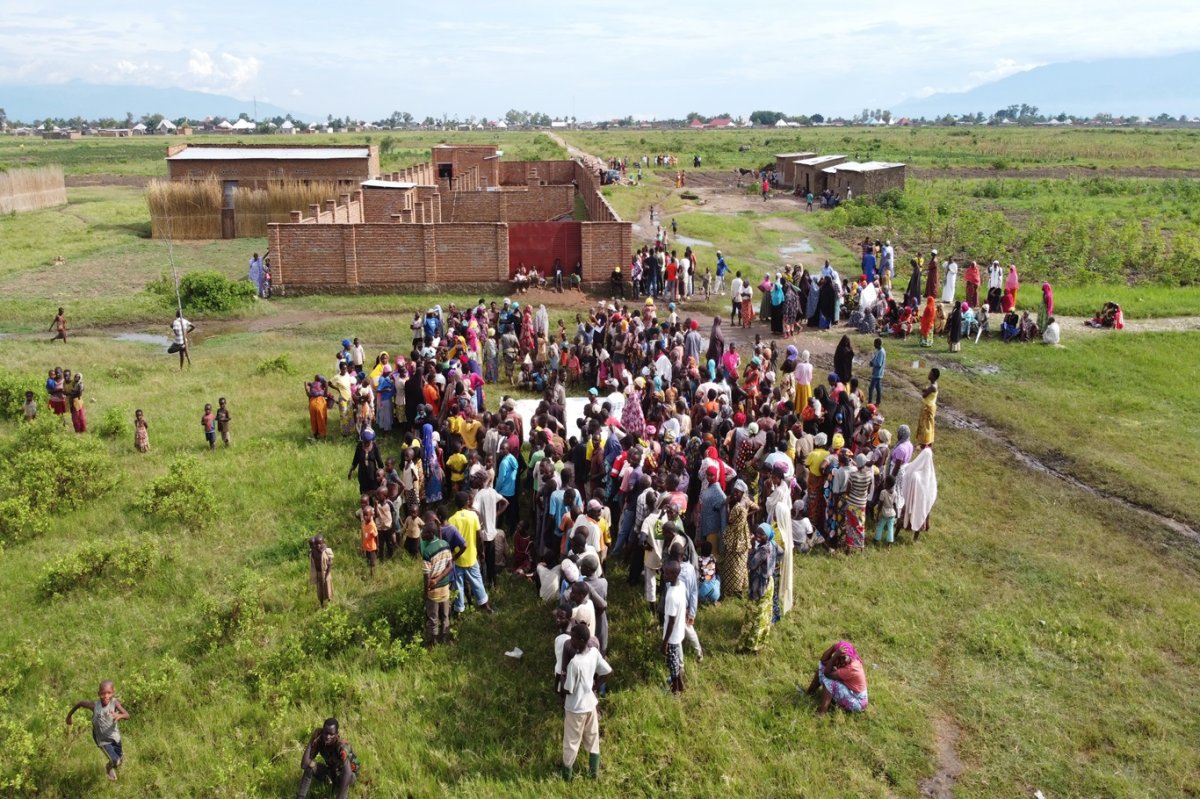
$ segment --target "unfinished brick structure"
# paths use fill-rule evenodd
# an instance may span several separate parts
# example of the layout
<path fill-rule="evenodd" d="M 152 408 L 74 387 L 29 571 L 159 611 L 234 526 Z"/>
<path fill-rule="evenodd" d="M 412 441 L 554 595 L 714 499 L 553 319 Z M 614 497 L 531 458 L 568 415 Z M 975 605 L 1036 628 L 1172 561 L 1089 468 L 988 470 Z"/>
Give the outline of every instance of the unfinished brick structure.
<path fill-rule="evenodd" d="M 846 161 L 846 155 L 830 154 L 797 160 L 794 164 L 794 188 L 804 195 L 810 191 L 815 195 L 820 194 L 827 188 L 826 184 L 827 176 L 822 170 Z"/>
<path fill-rule="evenodd" d="M 805 151 L 800 152 L 776 154 L 776 172 L 779 186 L 790 188 L 796 185 L 795 181 L 796 175 L 796 164 L 798 160 L 810 158 L 816 155 L 816 152 Z"/>
<path fill-rule="evenodd" d="M 377 145 L 323 145 L 319 146 L 225 145 L 182 143 L 168 147 L 166 158 L 171 181 L 202 180 L 211 176 L 240 188 L 265 188 L 271 181 L 290 180 L 334 181 L 353 186 L 379 173 L 379 154 Z"/>
<path fill-rule="evenodd" d="M 275 286 L 287 293 L 337 292 L 347 293 L 507 284 L 520 264 L 550 273 L 555 258 L 561 260 L 568 275 L 578 262 L 585 283 L 605 282 L 615 266 L 622 265 L 632 250 L 631 225 L 619 219 L 600 193 L 597 177 L 576 161 L 502 162 L 496 146 L 441 146 L 433 149 L 431 161 L 361 182 L 359 190 L 318 206 L 293 212 L 290 223 L 272 223 L 268 233 Z M 586 211 L 586 219 L 576 218 L 576 197 Z"/>

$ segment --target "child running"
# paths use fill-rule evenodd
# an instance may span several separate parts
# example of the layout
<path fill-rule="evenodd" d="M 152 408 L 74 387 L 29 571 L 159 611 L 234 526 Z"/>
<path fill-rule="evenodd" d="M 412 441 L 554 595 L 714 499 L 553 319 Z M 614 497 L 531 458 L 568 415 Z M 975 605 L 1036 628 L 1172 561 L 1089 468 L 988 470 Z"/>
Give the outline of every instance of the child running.
<path fill-rule="evenodd" d="M 82 708 L 92 712 L 92 734 L 94 742 L 109 758 L 105 768 L 109 780 L 114 781 L 118 779 L 117 770 L 123 764 L 122 743 L 118 722 L 131 717 L 116 697 L 112 680 L 104 680 L 99 685 L 99 700 L 81 700 L 73 705 L 66 717 L 66 724 L 71 726 L 73 714 Z"/>
<path fill-rule="evenodd" d="M 206 403 L 201 421 L 205 436 L 207 442 L 210 450 L 215 450 L 216 444 L 216 417 L 213 412 L 211 403 Z"/>

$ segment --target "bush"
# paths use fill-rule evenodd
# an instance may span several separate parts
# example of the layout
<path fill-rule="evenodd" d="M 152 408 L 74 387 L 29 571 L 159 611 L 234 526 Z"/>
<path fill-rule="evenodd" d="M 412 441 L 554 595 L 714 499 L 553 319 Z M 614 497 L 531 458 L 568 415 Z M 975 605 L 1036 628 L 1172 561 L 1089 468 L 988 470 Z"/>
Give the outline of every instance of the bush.
<path fill-rule="evenodd" d="M 290 362 L 289 356 L 285 353 L 272 358 L 265 359 L 259 363 L 256 369 L 256 374 L 263 376 L 274 374 L 292 375 L 296 373 L 296 369 Z"/>
<path fill-rule="evenodd" d="M 256 294 L 253 284 L 246 281 L 234 281 L 215 271 L 198 271 L 186 273 L 180 281 L 180 297 L 185 308 L 203 313 L 218 313 L 231 311 L 250 304 L 254 301 Z"/>
<path fill-rule="evenodd" d="M 97 439 L 64 431 L 53 419 L 43 418 L 34 424 L 22 425 L 0 448 L 0 505 L 0 543 L 28 539 L 46 532 L 51 516 L 106 493 L 113 483 L 111 460 L 102 444 Z"/>
<path fill-rule="evenodd" d="M 215 514 L 216 504 L 214 491 L 198 460 L 192 456 L 183 456 L 173 461 L 166 475 L 151 482 L 143 491 L 135 504 L 140 510 L 165 522 L 196 528 L 202 527 Z"/>
<path fill-rule="evenodd" d="M 0 768 L 0 794 L 7 796 L 22 796 L 35 794 L 37 790 L 33 778 L 33 771 L 35 760 L 41 760 L 41 748 L 35 737 L 20 720 L 6 712 L 0 715 L 0 748 L 6 753 Z"/>
<path fill-rule="evenodd" d="M 34 378 L 0 370 L 0 419 L 10 419 L 15 420 L 22 419 L 26 391 L 33 391 L 35 398 L 39 398 L 39 403 L 44 395 L 44 385 Z M 47 410 L 43 402 L 39 412 L 45 413 Z"/>
<path fill-rule="evenodd" d="M 198 616 L 201 620 L 202 628 L 199 637 L 205 648 L 211 650 L 223 644 L 240 642 L 248 639 L 257 627 L 263 616 L 261 597 L 263 581 L 250 573 L 237 582 L 228 584 L 224 597 L 205 596 L 201 598 Z"/>
<path fill-rule="evenodd" d="M 57 559 L 48 566 L 38 582 L 38 590 L 41 595 L 48 598 L 58 597 L 103 578 L 103 584 L 116 584 L 126 589 L 134 587 L 140 578 L 161 560 L 158 546 L 153 540 L 127 540 L 116 542 L 103 540 L 86 543 L 70 554 Z"/>
<path fill-rule="evenodd" d="M 132 429 L 126 409 L 119 407 L 110 407 L 105 412 L 96 428 L 97 433 L 103 438 L 119 438 L 127 436 Z"/>

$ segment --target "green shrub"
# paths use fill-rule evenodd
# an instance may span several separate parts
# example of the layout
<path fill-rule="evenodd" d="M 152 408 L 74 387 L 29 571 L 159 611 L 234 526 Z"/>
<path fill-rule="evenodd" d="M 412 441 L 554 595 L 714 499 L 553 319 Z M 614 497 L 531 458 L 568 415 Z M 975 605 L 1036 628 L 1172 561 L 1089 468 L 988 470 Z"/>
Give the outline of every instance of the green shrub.
<path fill-rule="evenodd" d="M 150 482 L 139 497 L 135 505 L 144 512 L 170 524 L 178 524 L 199 529 L 215 514 L 216 506 L 215 494 L 210 481 L 203 472 L 200 462 L 193 456 L 182 456 L 172 463 L 166 475 Z"/>
<path fill-rule="evenodd" d="M 126 409 L 119 407 L 110 407 L 104 413 L 96 428 L 96 432 L 103 438 L 119 438 L 127 436 L 132 430 Z"/>
<path fill-rule="evenodd" d="M 166 655 L 158 661 L 144 665 L 136 670 L 126 673 L 121 680 L 121 703 L 133 712 L 142 711 L 175 692 L 183 692 L 185 688 L 183 683 L 184 667 L 179 661 L 170 655 Z"/>
<path fill-rule="evenodd" d="M 214 313 L 227 312 L 251 304 L 256 297 L 254 285 L 246 281 L 234 281 L 215 271 L 197 271 L 187 273 L 180 281 L 180 297 L 185 308 L 203 313 Z"/>
<path fill-rule="evenodd" d="M 319 611 L 312 619 L 310 624 L 306 627 L 303 643 L 306 654 L 329 658 L 347 649 L 354 643 L 363 639 L 366 632 L 362 626 L 352 621 L 346 609 L 336 605 L 330 605 Z"/>
<path fill-rule="evenodd" d="M 73 552 L 54 561 L 46 568 L 38 582 L 38 591 L 43 597 L 54 598 L 97 581 L 107 584 L 115 584 L 127 589 L 135 586 L 140 578 L 161 560 L 158 544 L 148 539 L 117 541 L 101 540 L 85 543 Z"/>
<path fill-rule="evenodd" d="M 6 371 L 0 371 L 0 419 L 10 419 L 15 420 L 23 418 L 23 411 L 26 391 L 33 391 L 35 396 L 42 405 L 40 412 L 44 413 L 48 412 L 42 399 L 44 395 L 44 385 L 32 376 L 21 375 Z"/>
<path fill-rule="evenodd" d="M 40 760 L 43 751 L 35 737 L 21 720 L 11 716 L 8 712 L 0 713 L 0 749 L 6 753 L 0 764 L 0 794 L 7 796 L 25 796 L 35 794 L 37 790 L 33 778 L 33 771 L 35 760 Z"/>
<path fill-rule="evenodd" d="M 290 357 L 285 353 L 271 358 L 265 359 L 259 363 L 256 369 L 256 374 L 263 376 L 274 374 L 292 375 L 296 373 L 295 367 L 290 362 Z"/>
<path fill-rule="evenodd" d="M 237 582 L 228 584 L 225 594 L 219 597 L 205 595 L 200 599 L 198 616 L 201 622 L 200 640 L 206 649 L 212 650 L 221 645 L 247 640 L 257 628 L 263 617 L 262 600 L 263 581 L 249 572 Z"/>
<path fill-rule="evenodd" d="M 113 483 L 111 460 L 102 443 L 93 437 L 77 435 L 64 429 L 51 418 L 43 418 L 34 424 L 22 425 L 0 448 L 0 505 L 0 541 L 13 541 L 31 538 L 46 531 L 50 516 L 106 493 Z"/>

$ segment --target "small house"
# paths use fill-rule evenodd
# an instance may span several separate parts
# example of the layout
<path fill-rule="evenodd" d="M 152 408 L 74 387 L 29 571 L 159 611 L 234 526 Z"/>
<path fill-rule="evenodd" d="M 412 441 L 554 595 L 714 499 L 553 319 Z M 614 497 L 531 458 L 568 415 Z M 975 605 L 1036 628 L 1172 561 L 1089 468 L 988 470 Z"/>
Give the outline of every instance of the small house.
<path fill-rule="evenodd" d="M 785 187 L 791 187 L 795 185 L 795 162 L 800 159 L 805 159 L 816 155 L 815 152 L 806 151 L 800 152 L 776 154 L 776 172 L 779 184 Z"/>

